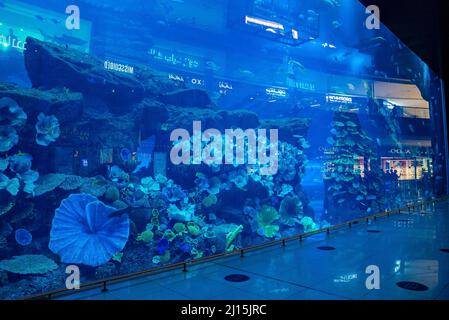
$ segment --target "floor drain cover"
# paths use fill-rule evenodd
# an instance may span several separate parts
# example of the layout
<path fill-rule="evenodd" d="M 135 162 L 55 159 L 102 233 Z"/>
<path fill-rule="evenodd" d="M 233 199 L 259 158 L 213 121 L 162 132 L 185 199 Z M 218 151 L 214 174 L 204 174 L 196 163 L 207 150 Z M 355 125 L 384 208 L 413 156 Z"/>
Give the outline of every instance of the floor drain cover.
<path fill-rule="evenodd" d="M 225 276 L 225 280 L 227 281 L 234 282 L 244 282 L 249 280 L 251 278 L 247 276 L 242 274 L 233 274 Z"/>
<path fill-rule="evenodd" d="M 368 233 L 379 233 L 382 231 L 378 230 L 367 230 Z"/>
<path fill-rule="evenodd" d="M 427 291 L 429 288 L 426 286 L 420 283 L 407 281 L 401 281 L 403 282 L 398 282 L 397 285 L 398 286 L 403 289 L 407 290 L 416 291 Z"/>
<path fill-rule="evenodd" d="M 318 250 L 329 251 L 335 250 L 335 247 L 329 246 L 321 246 L 317 248 Z"/>
<path fill-rule="evenodd" d="M 439 250 L 444 253 L 449 253 L 449 249 L 445 248 Z"/>

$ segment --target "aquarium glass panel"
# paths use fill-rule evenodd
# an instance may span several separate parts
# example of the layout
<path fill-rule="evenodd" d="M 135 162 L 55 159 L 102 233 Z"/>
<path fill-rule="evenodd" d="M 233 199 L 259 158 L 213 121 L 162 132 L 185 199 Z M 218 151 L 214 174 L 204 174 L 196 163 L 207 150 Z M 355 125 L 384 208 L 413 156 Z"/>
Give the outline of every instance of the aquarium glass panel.
<path fill-rule="evenodd" d="M 76 289 L 77 285 L 225 253 L 238 253 L 248 247 L 314 231 L 397 208 L 416 201 L 437 198 L 447 194 L 446 148 L 442 83 L 438 76 L 382 24 L 377 29 L 361 4 L 354 0 L 87 0 L 0 0 L 0 299 L 22 298 L 62 289 Z"/>

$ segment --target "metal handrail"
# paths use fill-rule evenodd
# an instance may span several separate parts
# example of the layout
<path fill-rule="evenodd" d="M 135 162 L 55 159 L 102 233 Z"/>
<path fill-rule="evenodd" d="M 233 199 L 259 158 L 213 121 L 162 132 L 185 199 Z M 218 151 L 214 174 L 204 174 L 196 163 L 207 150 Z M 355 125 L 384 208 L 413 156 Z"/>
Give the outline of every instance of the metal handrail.
<path fill-rule="evenodd" d="M 313 231 L 276 240 L 240 249 L 237 249 L 231 252 L 225 252 L 218 254 L 159 267 L 149 269 L 96 281 L 81 285 L 79 290 L 61 289 L 24 298 L 26 300 L 34 300 L 51 299 L 56 296 L 56 297 L 74 294 L 79 292 L 98 287 L 102 287 L 102 291 L 107 291 L 107 284 L 115 283 L 143 276 L 157 274 L 182 268 L 183 272 L 187 272 L 187 267 L 203 263 L 225 257 L 229 257 L 239 255 L 243 258 L 245 253 L 279 245 L 286 246 L 287 242 L 296 241 L 302 241 L 306 238 L 319 234 L 324 233 L 328 234 L 332 231 L 347 227 L 351 228 L 353 225 L 364 221 L 367 223 L 371 220 L 377 220 L 377 218 L 404 213 L 404 209 L 409 214 L 412 208 L 414 210 L 418 207 L 423 207 L 428 204 L 435 204 L 447 200 L 449 196 L 446 196 L 436 199 L 421 201 L 414 203 L 409 203 L 404 207 L 383 212 L 378 214 L 352 220 L 347 222 Z"/>

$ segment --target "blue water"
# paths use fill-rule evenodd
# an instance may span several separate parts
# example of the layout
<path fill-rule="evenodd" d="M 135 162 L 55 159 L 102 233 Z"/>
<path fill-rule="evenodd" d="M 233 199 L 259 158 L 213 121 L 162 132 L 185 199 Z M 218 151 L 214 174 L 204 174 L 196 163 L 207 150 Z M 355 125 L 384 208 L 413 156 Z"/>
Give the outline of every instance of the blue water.
<path fill-rule="evenodd" d="M 314 230 L 397 207 L 414 200 L 447 194 L 443 126 L 441 119 L 440 79 L 382 24 L 379 30 L 366 28 L 366 10 L 358 1 L 328 0 L 289 1 L 285 0 L 188 0 L 78 1 L 76 7 L 62 1 L 0 0 L 0 236 L 0 299 L 11 299 L 66 288 L 66 268 L 79 271 L 81 284 L 129 273 L 218 254 Z M 224 137 L 232 131 L 239 139 Z"/>

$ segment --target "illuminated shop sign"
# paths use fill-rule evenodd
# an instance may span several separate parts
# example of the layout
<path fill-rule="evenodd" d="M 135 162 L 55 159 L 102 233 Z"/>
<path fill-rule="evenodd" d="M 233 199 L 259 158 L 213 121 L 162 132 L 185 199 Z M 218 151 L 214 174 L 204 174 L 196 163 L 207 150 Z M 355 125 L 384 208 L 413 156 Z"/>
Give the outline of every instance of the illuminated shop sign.
<path fill-rule="evenodd" d="M 134 74 L 134 67 L 123 64 L 113 62 L 109 61 L 105 61 L 104 64 L 104 68 L 108 70 L 116 71 L 130 74 Z"/>
<path fill-rule="evenodd" d="M 218 83 L 219 93 L 222 95 L 227 95 L 229 91 L 233 90 L 233 85 L 231 83 L 224 81 L 219 81 Z"/>
<path fill-rule="evenodd" d="M 304 82 L 296 82 L 296 88 L 303 90 L 311 91 L 315 91 L 316 89 L 316 87 L 314 83 Z"/>
<path fill-rule="evenodd" d="M 402 149 L 397 149 L 394 148 L 390 149 L 388 153 L 390 154 L 405 155 L 411 155 L 412 153 L 413 152 L 409 149 L 404 150 Z"/>
<path fill-rule="evenodd" d="M 205 80 L 200 78 L 193 78 L 189 80 L 192 85 L 199 86 L 205 86 Z"/>
<path fill-rule="evenodd" d="M 172 74 L 171 72 L 168 76 L 169 80 L 171 80 L 179 82 L 183 82 L 185 81 L 183 76 L 176 74 Z"/>
<path fill-rule="evenodd" d="M 326 95 L 326 102 L 329 103 L 349 104 L 352 104 L 353 102 L 353 97 L 334 95 Z"/>
<path fill-rule="evenodd" d="M 176 53 L 160 48 L 153 48 L 148 52 L 154 61 L 162 63 L 167 64 L 174 66 L 190 69 L 199 69 L 201 66 L 201 59 L 196 57 L 180 53 Z"/>
<path fill-rule="evenodd" d="M 248 25 L 255 25 L 269 28 L 271 29 L 284 30 L 284 26 L 282 24 L 272 21 L 264 19 L 249 16 L 245 16 L 245 23 Z"/>
<path fill-rule="evenodd" d="M 218 84 L 219 89 L 224 90 L 233 90 L 233 85 L 231 83 L 223 81 L 220 81 Z"/>
<path fill-rule="evenodd" d="M 287 97 L 287 92 L 285 89 L 279 88 L 266 88 L 265 91 L 268 96 L 273 97 Z"/>
<path fill-rule="evenodd" d="M 0 46 L 7 48 L 11 47 L 20 51 L 25 51 L 26 49 L 26 42 L 18 40 L 10 35 L 6 37 L 4 34 L 0 34 Z"/>

